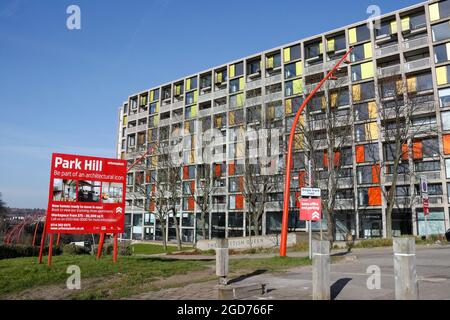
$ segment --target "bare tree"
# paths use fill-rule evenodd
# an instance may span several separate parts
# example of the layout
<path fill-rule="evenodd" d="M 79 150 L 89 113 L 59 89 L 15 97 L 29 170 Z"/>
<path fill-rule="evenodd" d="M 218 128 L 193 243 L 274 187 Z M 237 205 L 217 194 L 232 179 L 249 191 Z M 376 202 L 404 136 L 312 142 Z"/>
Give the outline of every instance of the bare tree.
<path fill-rule="evenodd" d="M 6 231 L 7 227 L 7 225 L 5 215 L 7 211 L 6 203 L 2 200 L 2 195 L 0 192 L 0 233 L 4 233 Z"/>
<path fill-rule="evenodd" d="M 389 185 L 383 184 L 381 191 L 386 203 L 386 238 L 392 237 L 392 213 L 395 208 L 399 210 L 412 208 L 417 193 L 408 189 L 419 179 L 415 173 L 413 160 L 422 157 L 421 139 L 428 136 L 436 136 L 437 132 L 436 126 L 427 122 L 427 118 L 420 118 L 420 115 L 434 110 L 434 97 L 417 95 L 416 85 L 411 82 L 406 82 L 399 77 L 391 76 L 380 80 L 376 91 L 379 97 L 376 110 L 380 117 L 379 134 L 372 138 L 370 130 L 366 139 L 373 140 L 381 138 L 384 155 L 383 160 L 379 160 L 378 154 L 373 154 L 370 158 L 374 160 L 377 169 L 378 181 L 380 181 L 382 173 L 388 180 Z M 406 189 L 401 200 L 397 199 L 397 194 L 402 188 Z M 430 146 L 436 154 L 440 154 L 438 145 Z M 369 152 L 379 152 L 372 148 Z M 369 111 L 368 118 L 372 118 Z"/>

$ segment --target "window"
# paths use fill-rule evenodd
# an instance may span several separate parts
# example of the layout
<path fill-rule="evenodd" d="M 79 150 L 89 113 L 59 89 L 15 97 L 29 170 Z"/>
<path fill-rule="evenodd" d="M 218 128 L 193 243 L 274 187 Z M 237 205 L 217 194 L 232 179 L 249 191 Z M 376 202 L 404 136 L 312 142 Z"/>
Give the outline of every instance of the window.
<path fill-rule="evenodd" d="M 380 206 L 382 201 L 381 200 L 381 188 L 379 187 L 371 187 L 367 188 L 359 188 L 358 191 L 358 202 L 359 206 Z"/>
<path fill-rule="evenodd" d="M 243 185 L 244 181 L 242 175 L 241 177 L 237 177 L 229 178 L 229 192 L 242 192 L 243 190 Z"/>
<path fill-rule="evenodd" d="M 436 42 L 450 38 L 450 21 L 445 21 L 447 22 L 440 23 L 432 26 L 432 34 L 433 42 Z"/>
<path fill-rule="evenodd" d="M 135 135 L 129 135 L 128 138 L 128 146 L 131 147 L 135 146 L 136 140 L 136 139 Z"/>
<path fill-rule="evenodd" d="M 234 196 L 229 196 L 229 209 L 243 209 L 244 205 L 244 200 L 243 195 L 232 195 Z"/>
<path fill-rule="evenodd" d="M 372 50 L 372 46 L 370 42 L 367 43 L 355 46 L 352 51 L 350 55 L 350 58 L 351 62 L 355 62 L 367 59 L 372 58 L 373 53 Z"/>
<path fill-rule="evenodd" d="M 355 105 L 355 119 L 358 121 L 366 120 L 376 118 L 377 116 L 377 107 L 375 102 L 368 102 L 370 103 L 366 103 Z"/>
<path fill-rule="evenodd" d="M 234 93 L 238 91 L 242 91 L 243 90 L 245 85 L 245 81 L 244 77 L 242 77 L 240 78 L 234 79 L 230 81 L 230 93 Z"/>
<path fill-rule="evenodd" d="M 380 83 L 381 91 L 382 98 L 395 97 L 401 94 L 402 94 L 403 89 L 403 85 L 402 80 L 401 78 L 397 79 L 389 79 Z M 393 102 L 398 103 L 398 100 Z"/>
<path fill-rule="evenodd" d="M 267 116 L 269 120 L 271 120 L 277 118 L 282 118 L 284 115 L 284 109 L 281 101 L 276 101 L 278 102 L 273 102 L 268 104 L 267 107 Z"/>
<path fill-rule="evenodd" d="M 366 24 L 350 29 L 349 30 L 349 43 L 352 44 L 370 39 L 370 29 L 368 28 Z"/>
<path fill-rule="evenodd" d="M 239 93 L 239 94 L 231 96 L 230 95 L 229 102 L 231 108 L 238 107 L 243 107 L 244 105 L 244 93 Z"/>
<path fill-rule="evenodd" d="M 154 101 L 159 100 L 159 91 L 160 93 L 159 89 L 154 89 L 156 90 L 151 90 L 150 93 L 150 102 Z"/>
<path fill-rule="evenodd" d="M 355 138 L 357 142 L 359 142 L 369 140 L 374 140 L 378 139 L 378 130 L 377 123 L 375 122 L 371 122 L 369 123 L 362 124 L 358 125 L 355 125 Z"/>
<path fill-rule="evenodd" d="M 285 96 L 289 96 L 302 94 L 303 90 L 302 85 L 302 81 L 301 79 L 297 79 L 297 80 L 290 81 L 285 83 Z"/>
<path fill-rule="evenodd" d="M 447 42 L 447 43 L 435 46 L 434 49 L 434 53 L 435 63 L 440 63 L 444 62 L 449 61 L 450 46 L 450 42 Z"/>
<path fill-rule="evenodd" d="M 286 99 L 285 104 L 285 113 L 287 114 L 296 113 L 299 109 L 303 102 L 303 97 L 293 97 L 295 98 Z"/>
<path fill-rule="evenodd" d="M 285 79 L 293 78 L 294 77 L 301 76 L 302 74 L 302 62 L 300 61 L 298 62 L 286 65 L 285 66 Z"/>
<path fill-rule="evenodd" d="M 193 104 L 197 103 L 198 97 L 198 91 L 196 90 L 194 91 L 192 91 L 186 94 L 186 105 Z"/>
<path fill-rule="evenodd" d="M 186 91 L 192 90 L 197 88 L 197 77 L 193 77 L 186 80 Z"/>
<path fill-rule="evenodd" d="M 281 57 L 280 53 L 275 53 L 277 54 L 268 55 L 266 58 L 266 69 L 270 70 L 272 69 L 279 68 L 281 65 Z"/>
<path fill-rule="evenodd" d="M 322 53 L 323 55 L 323 43 L 321 42 L 317 42 L 305 46 L 305 51 L 306 59 L 309 59 L 319 57 Z"/>
<path fill-rule="evenodd" d="M 450 179 L 450 159 L 445 159 L 446 176 L 447 179 Z M 450 197 L 450 192 L 449 195 Z"/>
<path fill-rule="evenodd" d="M 373 62 L 371 61 L 369 62 L 368 62 L 357 65 L 352 66 L 351 71 L 352 77 L 352 81 L 364 80 L 365 79 L 372 78 L 374 75 L 373 66 Z"/>
<path fill-rule="evenodd" d="M 284 57 L 284 61 L 285 63 L 296 60 L 301 59 L 301 49 L 300 44 L 288 48 L 284 48 L 283 53 Z"/>
<path fill-rule="evenodd" d="M 446 111 L 448 112 L 441 112 L 442 125 L 442 129 L 445 130 L 450 130 L 450 111 Z"/>
<path fill-rule="evenodd" d="M 183 83 L 179 83 L 174 85 L 174 96 L 179 96 L 183 94 L 184 90 L 184 85 Z"/>
<path fill-rule="evenodd" d="M 227 81 L 227 70 L 225 69 L 220 70 L 216 71 L 215 82 L 215 83 L 220 85 L 221 84 Z"/>
<path fill-rule="evenodd" d="M 390 21 L 385 21 L 381 23 L 380 28 L 381 29 L 375 29 L 376 31 L 376 36 L 379 37 L 387 36 L 392 34 L 396 34 L 397 32 L 397 23 L 395 19 Z"/>
<path fill-rule="evenodd" d="M 346 49 L 346 41 L 345 34 L 341 34 L 343 35 L 339 35 L 332 38 L 327 39 L 327 52 L 334 52 L 344 50 Z"/>
<path fill-rule="evenodd" d="M 159 102 L 153 102 L 155 103 L 151 103 L 149 109 L 149 114 L 151 115 L 159 112 Z"/>
<path fill-rule="evenodd" d="M 408 16 L 403 17 L 401 18 L 402 32 L 405 32 L 422 28 L 426 26 L 426 22 L 424 12 L 419 13 Z"/>
<path fill-rule="evenodd" d="M 260 73 L 261 69 L 261 62 L 258 58 L 258 60 L 254 60 L 249 62 L 247 65 L 247 73 L 251 75 L 251 74 L 255 74 Z"/>
<path fill-rule="evenodd" d="M 197 106 L 193 105 L 195 106 L 186 107 L 185 110 L 185 119 L 189 119 L 193 118 L 197 116 Z"/>
<path fill-rule="evenodd" d="M 235 125 L 243 123 L 244 118 L 243 116 L 244 114 L 242 109 L 234 111 L 233 111 L 229 113 L 229 124 L 231 125 Z"/>
<path fill-rule="evenodd" d="M 441 19 L 446 18 L 450 16 L 450 1 L 446 0 L 448 1 L 443 1 L 436 3 L 430 4 L 429 7 L 429 11 L 430 19 L 431 21 L 435 21 Z"/>
<path fill-rule="evenodd" d="M 229 72 L 229 77 L 232 78 L 237 77 L 243 75 L 243 62 L 240 62 L 232 65 L 230 65 Z"/>
<path fill-rule="evenodd" d="M 200 79 L 200 87 L 201 89 L 205 88 L 209 88 L 211 85 L 211 74 L 206 74 L 208 75 L 202 75 Z"/>
<path fill-rule="evenodd" d="M 450 69 L 448 65 L 445 66 L 437 67 L 436 70 L 437 84 L 440 85 L 444 85 L 449 83 L 450 77 Z"/>
<path fill-rule="evenodd" d="M 352 89 L 352 93 L 353 101 L 356 102 L 365 100 L 372 99 L 375 97 L 375 93 L 374 82 L 370 81 L 372 82 L 367 82 L 355 85 L 353 85 Z"/>
<path fill-rule="evenodd" d="M 423 139 L 422 142 L 422 152 L 424 157 L 434 157 L 439 155 L 439 148 L 438 139 L 436 138 L 432 138 L 428 139 Z"/>
<path fill-rule="evenodd" d="M 361 166 L 357 167 L 357 178 L 358 184 L 368 184 L 379 183 L 380 170 L 380 166 L 378 165 L 372 165 L 368 166 Z"/>
<path fill-rule="evenodd" d="M 410 77 L 407 78 L 407 89 L 409 93 L 421 92 L 422 91 L 430 90 L 434 87 L 432 87 L 432 82 L 431 73 L 425 73 Z"/>
<path fill-rule="evenodd" d="M 359 163 L 370 162 L 374 162 L 379 161 L 378 143 L 373 143 L 371 144 L 360 145 L 356 146 L 356 162 Z"/>
<path fill-rule="evenodd" d="M 428 161 L 424 162 L 416 162 L 415 165 L 415 171 L 418 172 L 441 171 L 440 170 L 440 161 Z"/>
<path fill-rule="evenodd" d="M 442 108 L 449 107 L 450 105 L 450 88 L 446 88 L 448 89 L 441 89 L 438 91 L 439 97 L 440 107 Z"/>

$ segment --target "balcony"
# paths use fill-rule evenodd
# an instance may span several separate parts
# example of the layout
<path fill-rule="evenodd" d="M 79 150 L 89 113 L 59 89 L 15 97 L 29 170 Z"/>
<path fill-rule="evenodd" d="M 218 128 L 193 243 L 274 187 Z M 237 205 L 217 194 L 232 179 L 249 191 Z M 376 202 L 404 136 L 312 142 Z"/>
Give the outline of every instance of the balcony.
<path fill-rule="evenodd" d="M 198 114 L 199 117 L 207 116 L 212 114 L 212 108 L 208 108 L 206 109 L 200 110 Z"/>
<path fill-rule="evenodd" d="M 412 61 L 404 64 L 404 68 L 405 72 L 409 72 L 427 68 L 431 67 L 430 66 L 430 58 L 428 57 L 429 58 L 425 58 Z"/>
<path fill-rule="evenodd" d="M 171 105 L 171 110 L 177 109 L 183 107 L 184 105 L 184 101 L 179 101 L 177 102 L 173 102 Z"/>
<path fill-rule="evenodd" d="M 223 89 L 219 91 L 215 91 L 214 94 L 213 92 L 211 98 L 214 99 L 219 99 L 227 96 L 227 90 Z"/>
<path fill-rule="evenodd" d="M 260 105 L 262 102 L 262 97 L 260 96 L 256 97 L 248 98 L 246 100 L 246 104 L 247 106 L 251 106 Z"/>
<path fill-rule="evenodd" d="M 349 84 L 349 77 L 347 76 L 343 76 L 345 77 L 341 77 L 334 81 L 330 81 L 329 84 L 329 88 L 332 89 L 341 87 L 346 86 Z"/>
<path fill-rule="evenodd" d="M 282 98 L 282 93 L 281 91 L 279 92 L 271 93 L 267 93 L 264 97 L 264 102 L 266 103 L 274 101 L 281 100 Z"/>
<path fill-rule="evenodd" d="M 338 188 L 343 188 L 352 187 L 353 185 L 353 178 L 351 177 L 347 177 L 343 178 L 338 178 Z"/>
<path fill-rule="evenodd" d="M 226 205 L 226 203 L 213 203 L 212 206 L 212 211 L 223 211 L 227 210 Z"/>
<path fill-rule="evenodd" d="M 278 75 L 271 76 L 266 78 L 265 81 L 265 85 L 270 85 L 278 83 L 281 81 L 282 81 L 282 77 L 281 74 L 276 74 Z"/>
<path fill-rule="evenodd" d="M 314 84 L 309 84 L 305 85 L 304 89 L 305 93 L 309 93 L 313 91 L 314 89 L 318 84 L 319 83 L 312 83 Z M 317 91 L 320 92 L 324 90 L 324 86 L 323 86 Z"/>
<path fill-rule="evenodd" d="M 353 209 L 354 205 L 354 199 L 336 199 L 336 203 L 335 205 L 336 209 Z"/>
<path fill-rule="evenodd" d="M 216 114 L 226 112 L 228 108 L 228 104 L 224 104 L 222 105 L 213 107 L 213 113 Z"/>
<path fill-rule="evenodd" d="M 382 68 L 378 68 L 377 71 L 377 73 L 379 77 L 388 77 L 400 74 L 401 70 L 401 66 L 399 65 L 394 65 L 386 67 Z"/>
<path fill-rule="evenodd" d="M 131 114 L 127 116 L 127 121 L 129 122 L 137 120 L 140 115 L 141 114 L 135 113 L 133 114 Z"/>
<path fill-rule="evenodd" d="M 198 102 L 200 103 L 211 100 L 212 94 L 213 93 L 205 93 L 207 94 L 199 95 L 198 98 Z"/>
<path fill-rule="evenodd" d="M 272 202 L 266 202 L 265 205 L 265 210 L 269 210 L 280 211 L 282 210 L 282 206 L 280 201 L 274 201 Z"/>
<path fill-rule="evenodd" d="M 246 83 L 246 89 L 248 90 L 258 88 L 262 86 L 262 80 L 261 79 L 252 81 Z"/>
<path fill-rule="evenodd" d="M 428 45 L 428 37 L 424 36 L 426 37 L 415 38 L 417 39 L 408 40 L 403 42 L 403 47 L 405 50 L 412 49 Z"/>
<path fill-rule="evenodd" d="M 174 120 L 171 118 L 166 118 L 168 119 L 164 119 L 160 120 L 159 125 L 159 126 L 163 126 L 171 124 L 171 122 Z"/>
<path fill-rule="evenodd" d="M 175 123 L 180 122 L 184 120 L 184 115 L 180 114 L 182 115 L 175 115 L 171 117 L 173 123 Z"/>
<path fill-rule="evenodd" d="M 426 177 L 428 181 L 433 180 L 440 180 L 441 178 L 441 172 L 439 171 L 435 172 L 416 172 L 417 175 L 424 176 Z"/>
<path fill-rule="evenodd" d="M 417 114 L 421 114 L 435 112 L 435 102 L 431 101 L 429 101 L 419 104 L 421 105 L 413 106 L 415 116 Z"/>
<path fill-rule="evenodd" d="M 316 64 L 318 65 L 313 65 L 305 67 L 305 75 L 319 73 L 324 71 L 324 64 Z"/>
<path fill-rule="evenodd" d="M 388 55 L 396 53 L 399 49 L 399 45 L 397 44 L 393 44 L 395 45 L 392 45 L 375 49 L 375 53 L 376 57 L 379 57 Z"/>

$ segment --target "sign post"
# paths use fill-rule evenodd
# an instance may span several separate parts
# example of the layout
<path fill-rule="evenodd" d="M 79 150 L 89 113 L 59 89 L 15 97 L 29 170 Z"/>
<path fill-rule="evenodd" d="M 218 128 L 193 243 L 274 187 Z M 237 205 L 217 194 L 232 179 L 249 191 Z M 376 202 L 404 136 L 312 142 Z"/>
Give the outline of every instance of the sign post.
<path fill-rule="evenodd" d="M 420 175 L 420 190 L 422 199 L 423 209 L 425 228 L 425 234 L 427 240 L 429 236 L 428 233 L 428 221 L 427 217 L 429 214 L 429 203 L 428 190 L 427 177 L 422 175 L 421 177 Z"/>
<path fill-rule="evenodd" d="M 48 264 L 51 265 L 51 259 L 53 239 L 54 234 L 77 234 L 93 233 L 101 234 L 103 238 L 106 233 L 114 234 L 114 253 L 113 260 L 117 262 L 117 234 L 124 232 L 124 221 L 127 163 L 123 160 L 64 154 L 53 154 L 52 158 L 48 205 L 43 237 L 49 233 L 50 237 Z M 46 242 L 41 240 L 39 262 L 41 262 L 43 248 Z"/>
<path fill-rule="evenodd" d="M 312 260 L 312 221 L 321 221 L 321 208 L 320 189 L 316 188 L 301 188 L 301 196 L 299 200 L 300 206 L 300 220 L 308 221 L 309 237 L 309 256 Z M 313 194 L 317 197 L 314 198 L 310 197 L 304 198 L 305 193 L 306 195 Z M 303 189 L 306 189 L 304 194 Z M 310 189 L 314 190 L 312 193 Z"/>

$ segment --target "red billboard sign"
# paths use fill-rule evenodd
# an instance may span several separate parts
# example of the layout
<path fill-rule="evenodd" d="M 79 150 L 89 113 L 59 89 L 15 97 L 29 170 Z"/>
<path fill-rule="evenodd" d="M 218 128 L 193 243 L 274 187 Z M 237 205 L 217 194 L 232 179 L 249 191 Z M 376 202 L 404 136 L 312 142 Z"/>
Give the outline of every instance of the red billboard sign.
<path fill-rule="evenodd" d="M 124 233 L 125 198 L 127 162 L 123 160 L 64 154 L 53 154 L 52 157 L 48 207 L 46 221 L 46 233 Z"/>
<path fill-rule="evenodd" d="M 429 199 L 427 198 L 423 198 L 423 212 L 425 216 L 429 215 Z"/>
<path fill-rule="evenodd" d="M 313 221 L 317 221 L 321 220 L 321 199 L 319 198 L 301 198 L 300 203 L 300 220 Z"/>

